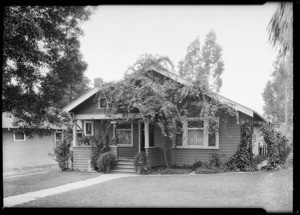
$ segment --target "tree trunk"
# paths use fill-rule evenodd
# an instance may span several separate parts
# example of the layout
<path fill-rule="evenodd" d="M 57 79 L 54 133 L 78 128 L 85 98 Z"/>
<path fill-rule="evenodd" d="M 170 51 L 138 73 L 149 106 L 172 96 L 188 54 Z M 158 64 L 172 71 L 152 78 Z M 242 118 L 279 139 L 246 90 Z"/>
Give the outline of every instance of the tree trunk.
<path fill-rule="evenodd" d="M 164 140 L 164 145 L 163 149 L 164 153 L 164 157 L 167 168 L 169 168 L 169 165 L 166 153 L 166 148 L 167 142 L 169 140 L 166 140 L 165 142 Z"/>

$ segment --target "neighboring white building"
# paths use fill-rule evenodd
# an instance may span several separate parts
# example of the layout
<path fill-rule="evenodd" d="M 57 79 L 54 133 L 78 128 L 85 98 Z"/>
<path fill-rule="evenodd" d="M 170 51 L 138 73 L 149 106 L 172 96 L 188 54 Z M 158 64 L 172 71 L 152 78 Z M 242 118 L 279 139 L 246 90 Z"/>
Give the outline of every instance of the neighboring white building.
<path fill-rule="evenodd" d="M 41 138 L 37 135 L 32 138 L 28 138 L 24 133 L 18 132 L 16 131 L 16 127 L 12 126 L 13 118 L 10 118 L 6 113 L 2 113 L 2 136 L 3 166 L 3 170 L 11 169 L 16 168 L 20 168 L 34 166 L 38 166 L 51 164 L 55 164 L 55 161 L 47 153 L 52 152 L 56 142 L 62 140 L 63 136 L 62 132 L 65 126 L 59 127 L 55 126 L 51 126 L 54 132 L 50 135 L 41 137 Z"/>

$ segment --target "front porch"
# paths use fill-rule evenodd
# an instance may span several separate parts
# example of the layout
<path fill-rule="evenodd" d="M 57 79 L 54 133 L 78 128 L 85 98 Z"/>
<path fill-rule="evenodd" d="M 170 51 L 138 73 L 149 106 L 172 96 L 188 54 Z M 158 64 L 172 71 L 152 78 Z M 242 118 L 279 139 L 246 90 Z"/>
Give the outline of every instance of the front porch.
<path fill-rule="evenodd" d="M 124 158 L 133 159 L 138 152 L 144 151 L 147 153 L 150 159 L 150 165 L 158 165 L 157 161 L 162 160 L 158 158 L 162 155 L 161 153 L 161 149 L 155 145 L 154 140 L 154 131 L 153 127 L 149 126 L 149 123 L 145 122 L 141 119 L 135 119 L 130 122 L 130 126 L 124 127 L 118 126 L 116 120 L 106 119 L 90 119 L 77 119 L 73 120 L 73 143 L 72 147 L 73 153 L 73 169 L 81 171 L 92 171 L 90 163 L 91 158 L 92 154 L 92 146 L 80 143 L 79 138 L 85 137 L 89 137 L 97 135 L 101 132 L 102 127 L 100 126 L 101 120 L 110 120 L 111 124 L 109 127 L 107 134 L 109 141 L 109 147 L 111 152 L 116 156 L 117 160 Z M 119 139 L 118 144 L 111 140 L 115 139 Z M 148 128 L 151 127 L 152 129 Z"/>

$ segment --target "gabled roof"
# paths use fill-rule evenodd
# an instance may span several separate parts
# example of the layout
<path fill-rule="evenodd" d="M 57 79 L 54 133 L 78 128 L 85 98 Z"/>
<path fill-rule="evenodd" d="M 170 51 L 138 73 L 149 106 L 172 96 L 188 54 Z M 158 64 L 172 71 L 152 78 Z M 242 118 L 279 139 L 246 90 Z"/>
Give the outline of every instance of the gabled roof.
<path fill-rule="evenodd" d="M 215 93 L 212 94 L 221 102 L 249 116 L 254 117 L 254 112 L 259 118 L 263 119 L 263 117 L 259 114 L 253 110 L 249 108 L 231 100 L 219 94 Z M 93 89 L 84 94 L 72 102 L 67 106 L 62 110 L 68 112 L 72 110 L 80 104 L 98 92 L 100 88 L 98 87 L 97 87 Z M 174 73 L 152 66 L 148 68 L 150 69 L 149 70 L 155 71 L 175 81 L 184 85 L 191 85 L 193 84 L 189 82 L 180 76 Z"/>

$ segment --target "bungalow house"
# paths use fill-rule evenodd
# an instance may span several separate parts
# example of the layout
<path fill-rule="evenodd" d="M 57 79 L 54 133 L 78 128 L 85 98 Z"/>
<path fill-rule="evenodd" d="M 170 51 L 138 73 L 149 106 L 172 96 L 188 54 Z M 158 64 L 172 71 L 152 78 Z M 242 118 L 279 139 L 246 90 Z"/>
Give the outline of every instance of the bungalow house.
<path fill-rule="evenodd" d="M 55 164 L 55 161 L 47 154 L 53 150 L 53 148 L 57 142 L 62 141 L 63 136 L 63 132 L 64 126 L 59 127 L 54 125 L 50 126 L 53 131 L 51 135 L 40 137 L 37 135 L 35 135 L 31 138 L 27 137 L 26 134 L 19 131 L 17 131 L 17 127 L 13 126 L 13 118 L 6 113 L 2 113 L 2 136 L 3 164 L 3 170 L 4 170 L 34 166 L 38 166 L 51 164 Z"/>
<path fill-rule="evenodd" d="M 83 136 L 90 136 L 97 135 L 99 132 L 101 120 L 110 119 L 116 122 L 109 131 L 109 138 L 111 139 L 117 136 L 119 141 L 117 145 L 110 144 L 110 149 L 117 157 L 120 163 L 124 164 L 131 162 L 134 157 L 138 152 L 145 151 L 149 157 L 150 166 L 165 165 L 163 149 L 163 144 L 164 138 L 158 125 L 144 122 L 139 113 L 132 115 L 133 121 L 126 124 L 118 124 L 118 120 L 112 118 L 104 112 L 107 107 L 103 107 L 101 102 L 95 102 L 95 97 L 100 88 L 95 88 L 81 96 L 64 108 L 73 122 L 73 168 L 84 171 L 89 169 L 89 162 L 91 155 L 91 146 L 78 144 L 76 127 L 79 122 L 83 124 Z M 209 159 L 209 154 L 215 152 L 222 154 L 229 158 L 236 152 L 237 147 L 240 143 L 240 125 L 247 120 L 259 121 L 263 119 L 257 112 L 220 95 L 217 95 L 220 102 L 225 103 L 237 110 L 235 116 L 219 115 L 219 131 L 212 142 L 208 140 L 208 133 L 206 129 L 205 122 L 193 121 L 192 118 L 183 124 L 183 130 L 182 141 L 177 142 L 176 147 L 172 147 L 167 153 L 169 162 L 175 165 L 192 164 L 196 161 L 204 161 Z M 152 67 L 150 70 L 167 78 L 185 85 L 191 84 L 181 77 L 173 73 Z M 117 170 L 122 171 L 122 165 L 117 165 Z M 253 150 L 258 154 L 258 149 Z M 255 142 L 260 141 L 257 137 Z M 121 114 L 118 118 L 122 118 Z M 125 172 L 125 165 L 123 169 Z"/>

